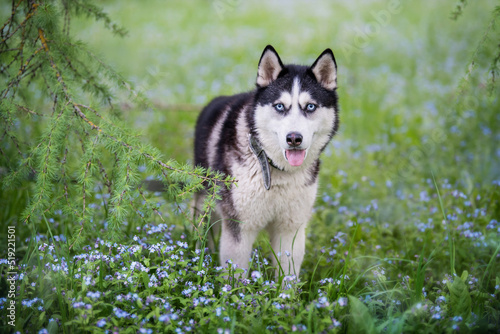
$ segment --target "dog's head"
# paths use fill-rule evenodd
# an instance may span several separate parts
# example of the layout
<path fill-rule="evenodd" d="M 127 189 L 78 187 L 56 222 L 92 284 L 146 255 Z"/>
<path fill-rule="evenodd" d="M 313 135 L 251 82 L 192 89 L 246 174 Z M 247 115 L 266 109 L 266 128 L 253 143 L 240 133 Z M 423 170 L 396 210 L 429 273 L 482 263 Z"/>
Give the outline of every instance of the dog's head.
<path fill-rule="evenodd" d="M 306 167 L 318 159 L 319 155 L 338 129 L 337 84 L 337 67 L 333 53 L 330 49 L 326 49 L 311 66 L 283 65 L 278 54 L 272 46 L 268 45 L 264 50 L 259 62 L 257 80 L 257 92 L 255 100 L 255 109 L 250 122 L 253 131 L 258 137 L 264 149 L 268 155 L 278 167 L 288 170 Z"/>

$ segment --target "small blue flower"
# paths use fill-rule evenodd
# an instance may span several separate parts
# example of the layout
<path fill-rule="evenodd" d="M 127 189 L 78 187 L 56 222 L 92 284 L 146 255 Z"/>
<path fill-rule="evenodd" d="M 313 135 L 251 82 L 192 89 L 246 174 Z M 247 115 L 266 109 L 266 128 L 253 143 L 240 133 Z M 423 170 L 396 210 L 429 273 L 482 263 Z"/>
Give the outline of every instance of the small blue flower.
<path fill-rule="evenodd" d="M 347 298 L 345 297 L 340 297 L 338 300 L 338 304 L 342 307 L 346 306 L 348 302 Z"/>
<path fill-rule="evenodd" d="M 89 291 L 86 296 L 89 298 L 94 299 L 94 300 L 100 298 L 101 294 L 100 290 L 95 292 Z"/>
<path fill-rule="evenodd" d="M 130 316 L 130 314 L 129 313 L 125 311 L 120 309 L 120 308 L 115 307 L 113 311 L 114 311 L 115 315 L 119 318 L 126 318 Z"/>
<path fill-rule="evenodd" d="M 251 277 L 254 281 L 260 278 L 261 278 L 262 275 L 261 274 L 259 271 L 254 271 L 251 273 Z"/>

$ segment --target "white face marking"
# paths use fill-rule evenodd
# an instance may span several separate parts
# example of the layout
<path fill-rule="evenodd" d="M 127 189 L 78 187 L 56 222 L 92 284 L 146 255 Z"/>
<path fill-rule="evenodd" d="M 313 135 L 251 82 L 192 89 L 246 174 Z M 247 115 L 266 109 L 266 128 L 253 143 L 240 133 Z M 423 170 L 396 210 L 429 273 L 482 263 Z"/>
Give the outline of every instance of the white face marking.
<path fill-rule="evenodd" d="M 281 96 L 274 102 L 274 105 L 281 103 L 284 105 L 286 110 L 288 110 L 293 103 L 293 99 L 289 92 L 283 92 Z"/>
<path fill-rule="evenodd" d="M 293 131 L 302 135 L 302 143 L 296 148 L 306 150 L 306 157 L 303 165 L 308 165 L 307 162 L 311 162 L 318 158 L 321 148 L 328 142 L 330 133 L 334 123 L 334 110 L 323 107 L 319 107 L 319 103 L 312 99 L 311 95 L 306 91 L 300 91 L 300 80 L 295 77 L 291 91 L 283 91 L 272 104 L 257 107 L 255 119 L 258 133 L 266 152 L 274 161 L 282 166 L 289 166 L 285 153 L 290 147 L 287 142 L 287 135 Z M 286 111 L 281 113 L 276 111 L 274 107 L 278 103 L 282 103 L 285 107 Z M 311 113 L 307 113 L 306 106 L 311 103 L 318 106 L 315 111 Z"/>
<path fill-rule="evenodd" d="M 299 78 L 295 78 L 293 83 L 292 90 L 292 102 L 294 109 L 298 109 L 299 106 L 298 106 L 300 91 L 300 83 L 298 79 Z"/>
<path fill-rule="evenodd" d="M 311 103 L 317 105 L 318 103 L 313 99 L 312 98 L 308 92 L 301 92 L 299 96 L 299 100 L 298 102 L 302 110 L 306 110 L 307 105 Z"/>

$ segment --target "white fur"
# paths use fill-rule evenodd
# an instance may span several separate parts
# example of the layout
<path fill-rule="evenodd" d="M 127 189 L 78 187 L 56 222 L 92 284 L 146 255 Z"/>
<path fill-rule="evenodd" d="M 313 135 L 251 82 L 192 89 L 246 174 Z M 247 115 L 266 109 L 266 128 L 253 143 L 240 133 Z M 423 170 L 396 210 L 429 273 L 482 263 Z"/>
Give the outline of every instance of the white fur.
<path fill-rule="evenodd" d="M 284 103 L 287 108 L 292 107 L 286 116 L 278 115 L 271 106 L 258 107 L 256 111 L 256 126 L 266 152 L 269 156 L 284 172 L 271 167 L 272 187 L 267 191 L 263 184 L 260 164 L 248 146 L 248 137 L 249 127 L 242 112 L 237 124 L 239 154 L 243 153 L 244 167 L 232 157 L 227 157 L 232 163 L 230 173 L 239 183 L 231 189 L 233 203 L 240 218 L 241 240 L 237 243 L 226 226 L 222 226 L 220 257 L 222 265 L 231 258 L 232 263 L 247 269 L 253 243 L 260 230 L 265 229 L 270 233 L 272 250 L 278 255 L 281 266 L 285 273 L 298 275 L 305 251 L 305 229 L 311 215 L 317 191 L 317 182 L 309 184 L 310 175 L 308 170 L 318 157 L 321 149 L 329 139 L 329 135 L 335 119 L 333 110 L 325 108 L 318 108 L 315 113 L 306 117 L 301 110 L 308 103 L 314 103 L 307 92 L 299 92 L 300 83 L 296 79 L 291 94 L 284 92 L 277 102 Z M 283 152 L 287 149 L 286 136 L 291 131 L 300 132 L 304 137 L 302 147 L 308 151 L 305 161 L 300 167 L 293 167 L 287 162 Z M 274 264 L 278 266 L 277 260 L 273 258 Z M 218 212 L 223 218 L 223 212 Z"/>
<path fill-rule="evenodd" d="M 219 140 L 220 136 L 221 130 L 227 117 L 228 112 L 227 108 L 223 113 L 223 114 L 217 122 L 213 128 L 209 138 L 209 147 L 215 147 L 218 140 Z M 215 150 L 209 150 L 208 153 L 208 161 L 211 166 L 214 164 L 215 154 Z"/>
<path fill-rule="evenodd" d="M 220 259 L 223 264 L 230 259 L 241 268 L 248 268 L 253 243 L 260 230 L 267 229 L 271 237 L 271 245 L 276 254 L 280 254 L 280 263 L 285 273 L 298 275 L 305 251 L 305 227 L 310 218 L 315 198 L 317 187 L 317 183 L 307 186 L 309 176 L 303 170 L 293 173 L 271 169 L 272 187 L 266 191 L 262 181 L 261 167 L 256 158 L 250 150 L 247 143 L 248 139 L 239 131 L 238 141 L 245 153 L 246 164 L 244 168 L 235 162 L 230 174 L 238 181 L 238 185 L 232 187 L 231 192 L 233 201 L 240 218 L 241 241 L 236 243 L 229 230 L 223 224 L 221 238 Z M 238 123 L 241 129 L 246 121 L 242 118 Z M 277 265 L 276 259 L 273 258 L 274 264 Z M 288 251 L 291 256 L 286 256 Z M 294 196 L 300 196 L 299 200 Z"/>

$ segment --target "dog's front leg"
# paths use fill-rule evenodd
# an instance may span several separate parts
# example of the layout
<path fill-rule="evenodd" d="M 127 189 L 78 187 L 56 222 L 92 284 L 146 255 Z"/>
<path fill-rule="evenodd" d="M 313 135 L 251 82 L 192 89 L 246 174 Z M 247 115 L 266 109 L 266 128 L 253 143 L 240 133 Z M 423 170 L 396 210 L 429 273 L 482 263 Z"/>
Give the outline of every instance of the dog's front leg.
<path fill-rule="evenodd" d="M 305 224 L 301 225 L 283 226 L 274 227 L 271 231 L 271 244 L 276 257 L 273 257 L 273 263 L 279 272 L 280 266 L 285 275 L 294 275 L 299 276 L 300 268 L 304 257 L 305 249 Z"/>
<path fill-rule="evenodd" d="M 222 223 L 222 231 L 220 241 L 220 266 L 227 267 L 228 260 L 231 260 L 233 269 L 236 264 L 238 268 L 248 269 L 248 266 L 251 254 L 253 242 L 254 242 L 259 231 L 255 231 L 244 229 L 245 225 L 242 223 L 225 219 Z"/>

